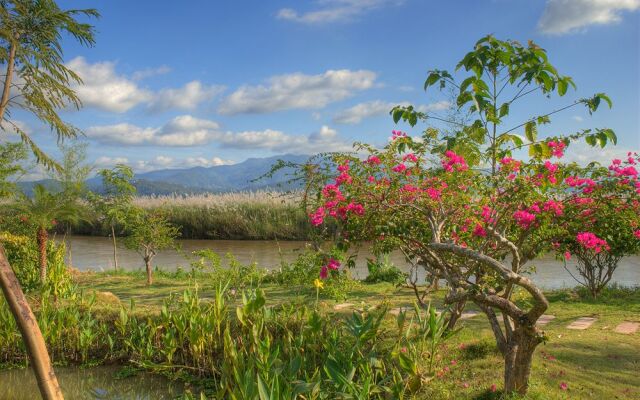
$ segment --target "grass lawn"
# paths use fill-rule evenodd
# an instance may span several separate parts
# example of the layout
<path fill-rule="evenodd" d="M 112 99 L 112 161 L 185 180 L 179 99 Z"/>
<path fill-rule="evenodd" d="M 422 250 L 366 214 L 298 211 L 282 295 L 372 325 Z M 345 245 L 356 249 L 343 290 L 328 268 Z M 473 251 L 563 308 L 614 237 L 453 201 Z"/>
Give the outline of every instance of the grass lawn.
<path fill-rule="evenodd" d="M 544 327 L 549 340 L 538 347 L 534 358 L 529 399 L 640 399 L 640 332 L 629 335 L 614 332 L 614 328 L 623 321 L 640 321 L 640 290 L 610 289 L 597 301 L 580 296 L 580 291 L 565 290 L 546 293 L 551 304 L 546 313 L 557 317 Z M 439 399 L 499 399 L 502 385 L 503 364 L 484 314 L 460 322 L 461 331 L 447 342 L 439 368 L 439 376 L 428 383 L 426 393 L 420 398 Z M 156 273 L 154 285 L 147 287 L 141 273 L 79 273 L 73 279 L 87 294 L 93 291 L 113 293 L 125 307 L 133 298 L 139 313 L 157 313 L 163 301 L 172 293 L 180 293 L 195 283 L 186 277 Z M 353 304 L 337 311 L 333 308 L 339 302 L 320 297 L 320 308 L 325 312 L 345 314 L 363 306 L 385 304 L 390 308 L 412 306 L 414 292 L 405 288 L 396 288 L 389 284 L 377 284 L 362 284 L 353 291 L 345 302 Z M 265 290 L 269 304 L 306 304 L 312 307 L 315 302 L 315 291 L 311 288 L 288 288 L 266 284 Z M 96 304 L 99 311 L 108 312 L 118 308 L 118 300 L 110 295 L 99 294 Z M 596 317 L 596 321 L 590 328 L 581 331 L 565 329 L 569 323 L 583 316 Z M 213 288 L 204 280 L 198 282 L 203 298 L 211 296 Z M 437 292 L 431 302 L 440 308 L 443 292 Z M 386 329 L 395 329 L 394 316 L 388 314 Z M 475 310 L 474 305 L 469 305 L 466 310 Z M 490 389 L 495 383 L 496 391 Z"/>

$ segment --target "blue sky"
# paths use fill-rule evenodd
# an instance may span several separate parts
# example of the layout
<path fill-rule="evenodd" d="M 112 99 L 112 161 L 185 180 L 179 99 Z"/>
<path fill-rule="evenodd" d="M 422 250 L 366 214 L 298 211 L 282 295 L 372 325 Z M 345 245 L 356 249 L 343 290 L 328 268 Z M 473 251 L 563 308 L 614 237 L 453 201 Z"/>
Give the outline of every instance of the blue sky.
<path fill-rule="evenodd" d="M 590 116 L 583 108 L 574 108 L 557 116 L 543 134 L 569 133 L 583 128 L 612 127 L 619 136 L 619 150 L 597 151 L 576 147 L 571 158 L 604 157 L 631 149 L 640 151 L 640 0 L 507 0 L 441 1 L 422 0 L 202 1 L 61 1 L 62 8 L 96 7 L 103 16 L 95 22 L 98 42 L 94 48 L 84 48 L 67 40 L 64 58 L 86 81 L 77 91 L 86 106 L 80 111 L 65 111 L 62 116 L 85 131 L 90 161 L 103 168 L 124 161 L 139 171 L 239 162 L 251 157 L 348 149 L 354 140 L 383 144 L 395 127 L 387 113 L 391 106 L 404 101 L 446 115 L 448 96 L 435 90 L 426 93 L 421 89 L 429 68 L 451 69 L 481 36 L 491 33 L 502 39 L 533 40 L 547 50 L 552 63 L 563 73 L 573 77 L 579 88 L 558 101 L 532 97 L 513 109 L 513 123 L 601 91 L 610 95 L 615 106 Z M 45 148 L 55 153 L 54 142 L 34 120 L 16 114 Z M 418 134 L 423 127 L 400 126 L 411 134 Z"/>

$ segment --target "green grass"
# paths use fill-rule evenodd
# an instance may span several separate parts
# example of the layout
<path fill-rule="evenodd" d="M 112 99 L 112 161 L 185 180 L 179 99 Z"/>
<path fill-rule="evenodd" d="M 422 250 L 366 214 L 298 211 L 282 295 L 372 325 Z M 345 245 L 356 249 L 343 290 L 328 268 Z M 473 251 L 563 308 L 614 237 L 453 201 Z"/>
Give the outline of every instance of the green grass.
<path fill-rule="evenodd" d="M 629 336 L 613 332 L 617 324 L 626 320 L 640 321 L 640 290 L 614 288 L 608 290 L 597 300 L 590 299 L 584 292 L 568 290 L 547 293 L 551 304 L 547 313 L 557 317 L 545 327 L 548 341 L 538 347 L 534 360 L 529 398 L 534 399 L 636 399 L 640 396 L 640 332 Z M 427 398 L 448 399 L 499 399 L 502 382 L 502 359 L 496 349 L 492 334 L 483 315 L 460 322 L 461 331 L 446 344 L 441 365 L 448 366 L 448 371 L 442 371 L 442 375 L 428 383 Z M 154 286 L 147 287 L 141 272 L 127 273 L 80 273 L 74 279 L 85 292 L 97 291 L 114 293 L 125 306 L 133 298 L 140 312 L 157 313 L 163 300 L 172 293 L 180 293 L 194 283 L 183 274 L 156 273 Z M 413 292 L 381 282 L 380 284 L 359 284 L 346 301 L 355 307 L 385 305 L 392 308 L 413 304 Z M 291 289 L 270 285 L 264 286 L 269 304 L 315 304 L 315 292 L 310 283 L 308 288 Z M 572 331 L 565 328 L 571 321 L 583 316 L 593 316 L 598 319 L 593 326 L 584 331 Z M 336 302 L 320 296 L 320 307 L 325 313 L 348 314 L 352 309 L 333 310 Z M 198 282 L 201 295 L 207 299 L 214 289 L 203 279 Z M 441 307 L 443 292 L 438 292 L 431 300 L 434 305 Z M 103 304 L 103 312 L 117 309 L 117 305 L 112 302 Z M 393 317 L 389 316 L 385 326 L 390 330 L 395 328 Z M 492 383 L 497 386 L 497 393 L 490 390 Z M 560 388 L 561 382 L 567 384 L 567 391 Z"/>

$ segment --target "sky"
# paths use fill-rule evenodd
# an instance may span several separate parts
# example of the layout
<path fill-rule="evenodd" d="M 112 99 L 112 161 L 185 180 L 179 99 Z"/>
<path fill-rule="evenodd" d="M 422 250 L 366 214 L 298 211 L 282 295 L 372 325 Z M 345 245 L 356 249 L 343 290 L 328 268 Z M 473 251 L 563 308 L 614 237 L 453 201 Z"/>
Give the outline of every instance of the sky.
<path fill-rule="evenodd" d="M 62 8 L 95 7 L 103 15 L 96 21 L 96 46 L 85 48 L 66 38 L 64 42 L 66 64 L 82 76 L 85 84 L 74 88 L 85 106 L 80 111 L 64 110 L 61 116 L 84 131 L 89 161 L 101 169 L 125 162 L 139 172 L 157 169 L 232 164 L 253 157 L 349 150 L 355 140 L 382 146 L 395 128 L 417 136 L 426 126 L 395 125 L 387 113 L 396 104 L 412 104 L 442 117 L 453 112 L 450 93 L 421 89 L 429 69 L 453 69 L 479 38 L 491 33 L 500 39 L 532 40 L 547 50 L 550 60 L 562 74 L 572 76 L 578 87 L 562 98 L 531 95 L 512 107 L 509 123 L 515 124 L 598 92 L 605 92 L 613 99 L 613 109 L 603 107 L 591 117 L 585 107 L 574 107 L 553 117 L 553 123 L 539 130 L 542 135 L 566 134 L 589 128 L 613 128 L 620 140 L 616 149 L 598 150 L 575 145 L 568 156 L 576 160 L 601 159 L 630 150 L 640 150 L 640 0 L 310 0 L 159 1 L 87 0 L 58 2 Z M 30 116 L 16 113 L 15 117 L 45 150 L 57 154 L 54 136 Z"/>

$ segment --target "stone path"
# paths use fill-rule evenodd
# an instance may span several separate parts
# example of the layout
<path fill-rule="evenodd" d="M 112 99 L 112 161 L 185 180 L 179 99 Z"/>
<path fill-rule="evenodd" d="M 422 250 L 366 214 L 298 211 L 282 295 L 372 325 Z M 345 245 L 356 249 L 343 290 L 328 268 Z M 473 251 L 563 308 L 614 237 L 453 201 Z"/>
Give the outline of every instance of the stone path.
<path fill-rule="evenodd" d="M 333 307 L 335 311 L 336 310 L 338 311 L 340 310 L 352 307 L 354 305 L 351 303 L 340 303 L 342 304 L 338 304 Z"/>
<path fill-rule="evenodd" d="M 538 320 L 536 324 L 536 325 L 541 326 L 543 326 L 547 324 L 557 317 L 553 316 L 555 315 L 542 315 Z"/>
<path fill-rule="evenodd" d="M 635 322 L 626 321 L 621 323 L 615 328 L 615 332 L 623 334 L 633 334 L 637 332 L 640 327 L 640 323 L 636 322 Z"/>
<path fill-rule="evenodd" d="M 567 329 L 576 330 L 585 330 L 592 326 L 596 319 L 597 318 L 587 317 L 581 317 L 576 320 L 567 326 Z"/>
<path fill-rule="evenodd" d="M 460 317 L 461 320 L 469 319 L 474 317 L 478 315 L 480 313 L 476 311 L 469 311 L 467 312 L 463 312 Z"/>

